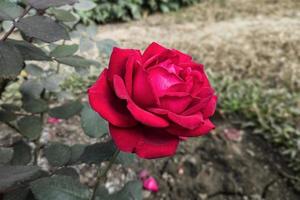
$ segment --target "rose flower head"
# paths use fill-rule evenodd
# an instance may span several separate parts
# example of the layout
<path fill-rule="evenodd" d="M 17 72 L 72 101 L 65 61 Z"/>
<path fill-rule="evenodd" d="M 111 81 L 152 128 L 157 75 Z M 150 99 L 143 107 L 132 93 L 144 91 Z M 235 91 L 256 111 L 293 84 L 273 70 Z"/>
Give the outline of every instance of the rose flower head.
<path fill-rule="evenodd" d="M 115 144 L 121 151 L 135 153 L 140 157 L 150 159 L 170 156 L 175 153 L 179 142 L 190 137 L 196 137 L 206 134 L 216 126 L 209 119 L 214 113 L 216 108 L 217 98 L 204 71 L 204 66 L 193 61 L 191 57 L 179 51 L 172 49 L 168 49 L 156 43 L 152 43 L 142 54 L 140 50 L 114 48 L 109 63 L 108 69 L 104 69 L 97 80 L 88 91 L 89 99 L 92 108 L 100 115 L 109 122 L 109 128 L 110 134 Z"/>

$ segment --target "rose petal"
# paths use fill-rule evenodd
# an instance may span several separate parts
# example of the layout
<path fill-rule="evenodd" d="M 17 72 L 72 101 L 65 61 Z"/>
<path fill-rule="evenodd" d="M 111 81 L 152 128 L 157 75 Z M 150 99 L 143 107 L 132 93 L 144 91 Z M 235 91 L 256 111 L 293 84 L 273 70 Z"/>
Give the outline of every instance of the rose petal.
<path fill-rule="evenodd" d="M 161 129 L 153 129 L 146 127 L 141 127 L 141 132 L 143 132 L 143 136 L 138 143 L 136 150 L 137 155 L 142 158 L 151 159 L 165 157 L 173 155 L 175 153 L 180 140 L 178 137 L 167 133 L 165 130 Z"/>
<path fill-rule="evenodd" d="M 202 111 L 204 119 L 205 118 L 211 117 L 214 113 L 216 109 L 217 100 L 217 96 L 213 96 L 211 99 Z"/>
<path fill-rule="evenodd" d="M 171 135 L 167 133 L 162 129 L 157 129 L 149 127 L 145 127 L 141 125 L 129 128 L 122 128 L 116 127 L 110 124 L 109 127 L 111 135 L 117 147 L 122 151 L 136 153 L 139 157 L 149 159 L 165 157 L 173 155 L 176 151 L 179 141 L 179 137 Z"/>
<path fill-rule="evenodd" d="M 159 100 L 155 93 L 154 92 L 152 87 L 149 81 L 148 75 L 146 71 L 140 67 L 139 66 L 136 70 L 133 82 L 133 99 L 139 106 L 143 107 L 147 107 L 159 104 Z"/>
<path fill-rule="evenodd" d="M 203 120 L 203 115 L 200 113 L 199 113 L 192 115 L 187 116 L 179 115 L 176 114 L 167 110 L 159 108 L 148 108 L 149 111 L 156 114 L 167 116 L 171 121 L 180 126 L 184 128 L 191 129 L 191 130 L 196 128 L 203 124 L 204 118 Z"/>
<path fill-rule="evenodd" d="M 130 112 L 135 119 L 144 124 L 153 127 L 166 127 L 169 125 L 168 121 L 145 110 L 144 110 L 134 103 L 132 99 L 129 96 L 125 87 L 124 82 L 119 76 L 115 75 L 114 78 L 114 88 L 117 96 L 122 99 L 127 100 L 127 107 Z"/>
<path fill-rule="evenodd" d="M 141 54 L 139 50 L 129 49 L 122 49 L 115 47 L 112 52 L 109 64 L 108 73 L 108 79 L 109 81 L 113 81 L 113 77 L 115 74 L 120 76 L 123 77 L 124 77 L 125 73 L 125 69 L 127 61 L 130 56 L 141 57 Z"/>
<path fill-rule="evenodd" d="M 132 117 L 130 113 L 126 108 L 126 107 L 122 101 L 116 97 L 108 84 L 107 79 L 107 69 L 105 69 L 101 74 L 100 76 L 94 85 L 88 90 L 89 100 L 91 107 L 105 119 L 111 123 L 117 126 L 124 127 L 128 127 L 133 126 L 137 124 L 136 120 Z"/>
<path fill-rule="evenodd" d="M 168 50 L 168 49 L 155 42 L 152 43 L 147 47 L 142 56 L 143 62 L 147 61 L 149 59 L 154 56 L 156 56 L 167 50 Z"/>
<path fill-rule="evenodd" d="M 132 56 L 128 58 L 126 65 L 125 76 L 124 75 L 125 85 L 126 86 L 129 96 L 132 96 L 133 84 L 133 77 L 134 69 L 138 67 L 140 67 L 139 59 L 141 59 L 137 56 Z"/>
<path fill-rule="evenodd" d="M 128 128 L 122 128 L 109 124 L 109 128 L 110 134 L 114 142 L 118 148 L 119 149 L 122 151 L 126 152 L 131 153 L 135 152 L 136 147 L 138 143 L 138 142 L 142 136 L 140 132 L 140 128 L 136 127 Z"/>
<path fill-rule="evenodd" d="M 208 119 L 207 119 L 205 120 L 204 120 L 202 125 L 197 128 L 193 130 L 186 129 L 174 124 L 175 125 L 170 125 L 166 130 L 168 133 L 173 134 L 178 136 L 189 137 L 194 137 L 203 135 L 208 133 L 213 129 L 215 128 L 214 124 Z"/>
<path fill-rule="evenodd" d="M 155 179 L 153 178 L 155 177 L 150 176 L 150 177 L 146 179 L 143 181 L 143 185 L 144 189 L 154 192 L 157 192 L 159 189 L 158 185 Z"/>
<path fill-rule="evenodd" d="M 189 106 L 193 99 L 188 93 L 169 93 L 160 98 L 161 108 L 163 108 L 172 112 L 176 113 L 180 113 L 182 112 Z M 175 95 L 177 94 L 183 94 L 181 95 Z"/>
<path fill-rule="evenodd" d="M 190 62 L 192 59 L 192 57 L 187 54 L 184 53 L 175 49 L 172 49 L 173 52 L 178 55 L 179 59 L 178 61 L 179 63 L 186 62 Z"/>
<path fill-rule="evenodd" d="M 201 88 L 197 95 L 198 96 L 194 98 L 192 103 L 191 104 L 186 110 L 182 112 L 182 115 L 191 115 L 198 112 L 201 112 L 201 108 L 202 110 L 209 102 L 212 97 L 213 97 L 214 91 L 212 88 L 208 87 L 203 87 L 205 88 Z"/>
<path fill-rule="evenodd" d="M 173 74 L 168 72 L 168 71 L 161 67 L 154 67 L 148 70 L 149 75 L 149 79 L 154 91 L 159 97 L 163 95 L 167 89 L 173 85 L 180 83 L 183 83 L 183 81 Z"/>
<path fill-rule="evenodd" d="M 190 129 L 194 129 L 200 126 L 204 123 L 203 117 L 201 113 L 187 116 L 180 115 L 174 114 L 176 113 L 169 112 L 168 115 L 169 119 L 170 119 L 177 124 L 184 128 Z"/>
<path fill-rule="evenodd" d="M 143 170 L 139 173 L 139 178 L 143 180 L 144 179 L 148 177 L 149 175 L 149 174 L 148 170 L 145 169 Z"/>

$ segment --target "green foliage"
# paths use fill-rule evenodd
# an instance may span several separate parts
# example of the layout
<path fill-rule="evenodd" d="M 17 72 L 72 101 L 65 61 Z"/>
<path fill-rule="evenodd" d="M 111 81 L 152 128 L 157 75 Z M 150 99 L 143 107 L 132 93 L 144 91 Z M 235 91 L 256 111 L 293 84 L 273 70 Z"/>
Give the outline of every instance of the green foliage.
<path fill-rule="evenodd" d="M 81 112 L 81 125 L 86 135 L 87 135 L 94 138 L 100 137 L 107 133 L 108 132 L 107 128 L 106 121 L 102 118 L 94 111 L 92 109 L 89 105 L 88 103 L 85 103 Z"/>
<path fill-rule="evenodd" d="M 73 177 L 65 176 L 56 176 L 48 178 L 43 178 L 35 181 L 30 184 L 33 193 L 37 199 L 38 200 L 51 200 L 55 199 L 60 200 L 85 200 L 89 199 L 91 194 L 87 187 L 82 185 L 79 181 L 72 178 Z"/>
<path fill-rule="evenodd" d="M 81 19 L 83 23 L 87 24 L 91 22 L 102 23 L 116 21 L 128 21 L 134 19 L 138 19 L 146 12 L 166 12 L 175 11 L 184 6 L 187 6 L 200 1 L 201 0 L 116 0 L 112 1 L 104 0 L 92 0 L 96 3 L 95 8 L 89 7 L 93 9 L 83 11 L 79 9 L 76 10 Z"/>
<path fill-rule="evenodd" d="M 38 178 L 43 174 L 39 167 L 33 166 L 0 166 L 0 193 L 2 193 L 11 189 L 22 183 L 23 184 L 31 180 Z"/>
<path fill-rule="evenodd" d="M 66 145 L 59 143 L 51 143 L 44 149 L 45 156 L 50 164 L 50 165 L 55 166 L 62 166 L 68 163 L 71 158 L 71 148 Z"/>
<path fill-rule="evenodd" d="M 9 22 L 9 25 L 0 39 L 0 121 L 19 134 L 22 138 L 4 147 L 0 147 L 0 198 L 6 200 L 22 200 L 29 199 L 46 200 L 50 199 L 69 200 L 90 199 L 93 190 L 81 184 L 74 166 L 84 163 L 91 164 L 99 164 L 116 157 L 117 149 L 112 141 L 95 143 L 91 145 L 83 144 L 76 144 L 69 146 L 60 142 L 51 142 L 43 137 L 47 118 L 52 117 L 66 120 L 77 115 L 81 120 L 82 130 L 88 137 L 99 138 L 107 134 L 107 124 L 98 114 L 93 111 L 87 103 L 81 102 L 91 80 L 97 78 L 91 75 L 93 69 L 98 75 L 100 63 L 83 58 L 77 53 L 86 53 L 93 47 L 100 58 L 110 55 L 113 47 L 117 45 L 115 41 L 107 39 L 96 42 L 94 37 L 98 30 L 95 26 L 74 28 L 79 19 L 72 10 L 85 11 L 94 8 L 96 4 L 88 0 L 80 0 L 78 4 L 75 0 L 32 0 L 16 1 L 4 0 L 0 2 L 0 21 Z M 125 199 L 122 195 L 127 195 L 132 193 L 141 192 L 141 187 L 136 184 L 131 184 L 123 189 L 117 194 L 120 199 Z M 117 159 L 120 163 L 130 163 L 132 156 L 121 153 Z M 47 171 L 42 171 L 39 167 L 40 156 L 48 160 Z M 69 42 L 70 35 L 80 38 L 80 45 Z M 22 36 L 17 40 L 9 38 L 15 29 Z M 55 8 L 62 5 L 69 5 L 63 7 Z M 78 78 L 83 81 L 77 82 Z"/>
<path fill-rule="evenodd" d="M 260 134 L 280 148 L 280 152 L 287 157 L 290 162 L 290 164 L 295 170 L 300 171 L 299 149 L 300 133 L 299 127 L 300 111 L 300 103 L 299 105 L 300 94 L 299 92 L 291 91 L 284 87 L 278 88 L 270 88 L 267 84 L 255 79 L 235 80 L 230 74 L 216 74 L 208 71 L 214 86 L 217 90 L 219 97 L 219 106 L 222 114 L 228 118 L 240 124 L 244 127 L 253 128 L 254 132 Z"/>
<path fill-rule="evenodd" d="M 72 101 L 63 105 L 53 108 L 49 110 L 49 115 L 53 117 L 63 119 L 67 119 L 77 114 L 81 111 L 82 107 L 82 104 L 78 101 Z"/>

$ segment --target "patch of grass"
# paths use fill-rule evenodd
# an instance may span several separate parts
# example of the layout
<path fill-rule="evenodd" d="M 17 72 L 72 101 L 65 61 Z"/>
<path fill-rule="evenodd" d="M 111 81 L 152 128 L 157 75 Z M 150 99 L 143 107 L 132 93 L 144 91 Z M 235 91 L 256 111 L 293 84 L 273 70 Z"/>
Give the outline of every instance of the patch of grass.
<path fill-rule="evenodd" d="M 213 84 L 217 91 L 219 98 L 219 111 L 223 116 L 232 120 L 238 123 L 245 128 L 250 128 L 254 130 L 254 133 L 260 134 L 277 146 L 279 148 L 279 152 L 286 156 L 290 165 L 295 171 L 300 172 L 300 151 L 299 153 L 300 143 L 300 92 L 290 92 L 286 87 L 278 88 L 268 88 L 265 83 L 257 79 L 252 79 L 236 80 L 229 74 L 218 74 L 214 73 L 210 70 L 208 70 L 208 74 Z"/>

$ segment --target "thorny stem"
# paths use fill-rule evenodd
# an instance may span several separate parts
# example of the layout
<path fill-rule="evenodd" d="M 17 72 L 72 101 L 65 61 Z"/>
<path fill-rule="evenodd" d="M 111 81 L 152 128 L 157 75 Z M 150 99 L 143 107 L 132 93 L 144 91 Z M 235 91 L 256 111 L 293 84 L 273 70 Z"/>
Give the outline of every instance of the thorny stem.
<path fill-rule="evenodd" d="M 13 24 L 13 26 L 8 30 L 9 31 L 5 33 L 3 37 L 2 37 L 0 41 L 4 41 L 8 38 L 10 34 L 12 34 L 16 27 L 15 24 L 15 20 Z M 29 6 L 28 6 L 20 16 L 19 19 L 23 18 L 27 13 L 28 15 L 28 13 L 31 9 L 33 7 Z"/>
<path fill-rule="evenodd" d="M 104 177 L 106 177 L 107 173 L 115 161 L 120 152 L 120 150 L 116 150 L 116 151 L 113 155 L 105 169 L 102 171 L 100 171 L 100 166 L 97 173 L 97 180 L 95 186 L 94 185 L 92 196 L 90 200 L 95 200 L 96 195 L 96 191 L 99 186 L 100 182 L 100 180 Z"/>

